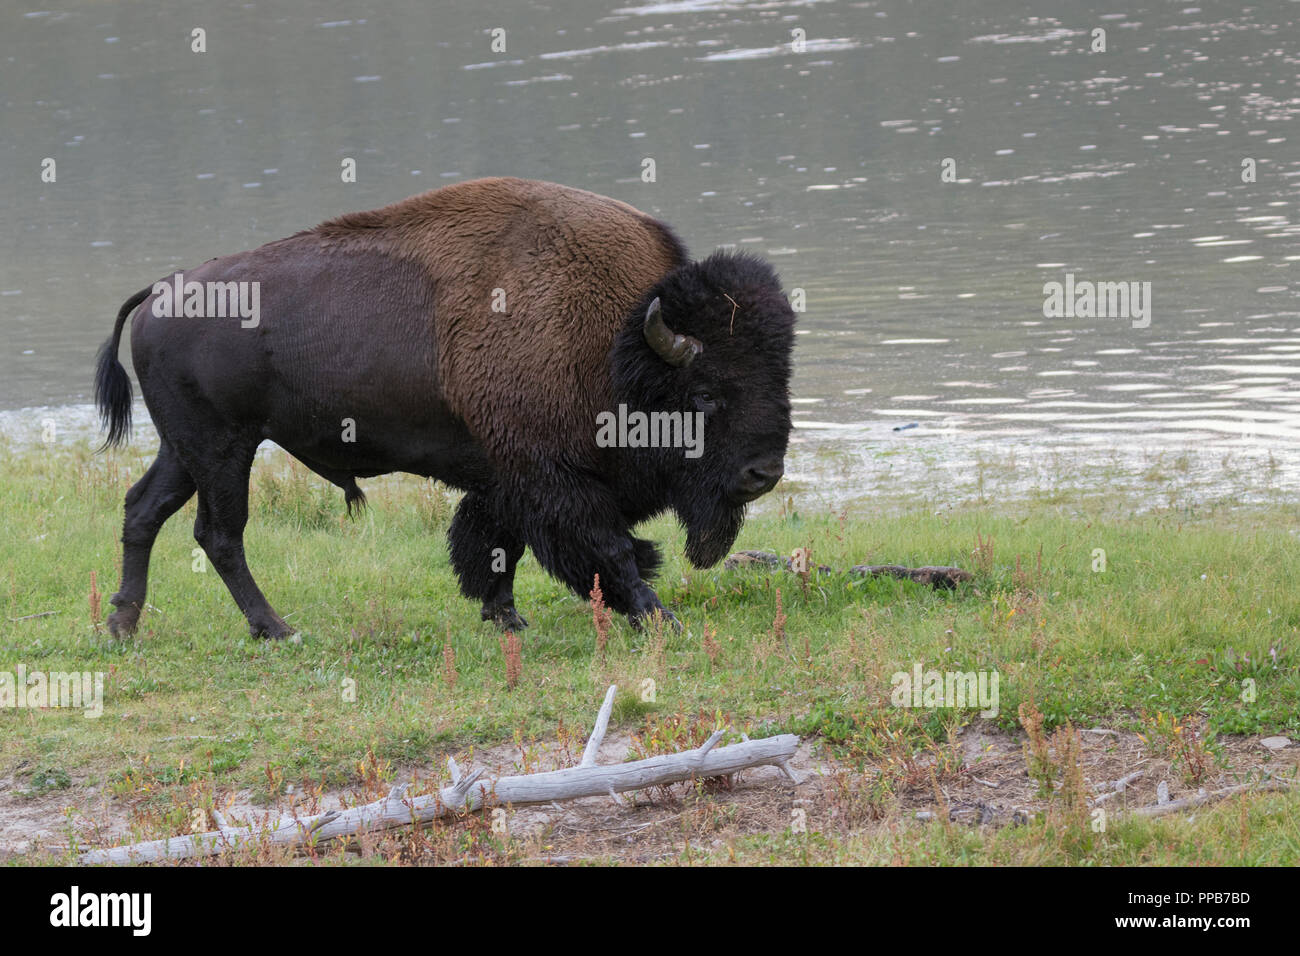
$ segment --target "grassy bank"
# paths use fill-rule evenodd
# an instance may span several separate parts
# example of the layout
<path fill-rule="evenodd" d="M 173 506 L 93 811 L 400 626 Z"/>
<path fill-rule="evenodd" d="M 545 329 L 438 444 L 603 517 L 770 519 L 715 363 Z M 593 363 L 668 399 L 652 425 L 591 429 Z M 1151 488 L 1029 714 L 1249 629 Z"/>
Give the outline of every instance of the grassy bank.
<path fill-rule="evenodd" d="M 113 640 L 100 623 L 117 584 L 122 497 L 149 459 L 70 448 L 0 453 L 0 670 L 104 671 L 104 714 L 96 720 L 65 710 L 0 710 L 0 773 L 15 799 L 53 799 L 75 807 L 92 791 L 134 808 L 137 827 L 156 837 L 197 807 L 237 790 L 268 806 L 286 794 L 378 785 L 410 768 L 435 768 L 448 754 L 515 741 L 553 741 L 587 728 L 606 685 L 621 685 L 614 726 L 625 733 L 666 727 L 674 715 L 723 715 L 752 736 L 787 730 L 809 737 L 844 776 L 818 792 L 829 808 L 807 835 L 789 832 L 789 798 L 764 833 L 729 832 L 722 812 L 725 849 L 667 845 L 670 859 L 812 862 L 1295 862 L 1300 856 L 1300 814 L 1293 796 L 1275 794 L 1227 803 L 1188 819 L 1126 820 L 1099 834 L 1061 837 L 1087 820 L 1060 817 L 1050 796 L 1039 824 L 1002 828 L 912 823 L 918 787 L 938 806 L 963 772 L 953 742 L 974 730 L 1022 737 L 1025 714 L 1042 714 L 1044 735 L 1064 725 L 1137 733 L 1187 789 L 1212 778 L 1234 783 L 1228 752 L 1243 735 L 1300 734 L 1300 677 L 1295 640 L 1300 623 L 1300 509 L 1291 506 L 1126 513 L 1122 502 L 1057 500 L 895 511 L 804 512 L 797 497 L 769 501 L 737 540 L 736 549 L 811 550 L 813 561 L 840 570 L 859 563 L 956 564 L 975 572 L 975 582 L 949 593 L 904 581 L 688 567 L 681 553 L 683 536 L 669 519 L 639 531 L 665 545 L 659 594 L 684 622 L 685 630 L 637 633 L 618 619 L 600 650 L 589 604 L 564 590 L 527 556 L 517 577 L 516 602 L 529 621 L 513 688 L 500 638 L 457 591 L 443 537 L 456 499 L 431 483 L 395 477 L 364 483 L 373 507 L 357 520 L 344 518 L 341 494 L 277 454 L 256 467 L 247 550 L 252 571 L 277 610 L 300 629 L 300 642 L 254 641 L 219 576 L 195 555 L 193 501 L 166 525 L 154 550 L 147 610 L 134 640 Z M 890 704 L 891 676 L 920 666 L 941 671 L 998 672 L 998 714 L 984 721 L 971 710 L 897 708 Z M 1059 736 L 1049 748 L 1046 792 L 1069 789 L 1068 747 Z M 728 806 L 725 792 L 683 797 L 691 808 Z"/>

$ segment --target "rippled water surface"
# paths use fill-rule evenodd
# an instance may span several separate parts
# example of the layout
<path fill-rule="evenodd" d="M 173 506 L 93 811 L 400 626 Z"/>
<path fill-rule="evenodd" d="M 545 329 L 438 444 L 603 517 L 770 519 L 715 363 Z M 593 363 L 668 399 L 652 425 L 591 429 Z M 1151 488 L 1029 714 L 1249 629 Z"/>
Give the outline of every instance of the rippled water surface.
<path fill-rule="evenodd" d="M 1010 444 L 1031 449 L 1255 448 L 1294 474 L 1300 433 L 1300 241 L 1295 205 L 1300 179 L 1297 4 L 1063 3 L 1022 3 L 576 2 L 524 9 L 505 3 L 306 2 L 142 5 L 70 1 L 57 9 L 4 12 L 0 43 L 2 94 L 0 280 L 0 409 L 86 404 L 93 356 L 122 300 L 163 273 L 286 235 L 341 211 L 372 207 L 459 179 L 505 174 L 560 181 L 622 198 L 671 222 L 697 255 L 727 243 L 770 257 L 788 286 L 805 294 L 794 387 L 800 439 L 868 449 L 921 440 L 940 452 Z M 1045 317 L 1044 283 L 1078 281 L 1150 283 L 1149 325 L 1124 317 Z M 358 182 L 340 183 L 341 158 L 358 160 Z M 41 183 L 40 161 L 57 158 L 58 183 Z M 190 29 L 206 28 L 208 52 L 190 52 Z M 641 182 L 644 158 L 656 160 L 657 182 Z M 492 52 L 494 27 L 506 30 L 506 52 Z M 1106 52 L 1091 52 L 1096 28 L 1105 30 Z"/>

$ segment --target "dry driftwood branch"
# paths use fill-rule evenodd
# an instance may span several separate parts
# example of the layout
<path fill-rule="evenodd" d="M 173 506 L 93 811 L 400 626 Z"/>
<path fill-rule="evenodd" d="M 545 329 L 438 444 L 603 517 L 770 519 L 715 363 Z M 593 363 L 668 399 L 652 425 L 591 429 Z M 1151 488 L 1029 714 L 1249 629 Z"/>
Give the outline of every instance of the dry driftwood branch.
<path fill-rule="evenodd" d="M 1238 794 L 1294 790 L 1294 783 L 1287 779 L 1272 778 L 1257 783 L 1240 785 L 1213 792 L 1202 791 L 1190 797 L 1128 810 L 1118 809 L 1111 811 L 1116 815 L 1130 814 L 1150 818 L 1192 809 Z M 949 808 L 949 821 L 962 823 L 1001 826 L 1027 824 L 1036 813 L 1033 809 L 1018 808 L 1004 809 L 989 806 L 977 800 L 973 805 L 969 803 Z M 1127 787 L 1143 774 L 1139 771 L 1103 785 L 1108 788 Z M 942 818 L 942 812 L 933 810 L 919 810 L 912 814 L 917 821 L 928 822 Z M 1091 801 L 1094 806 L 1124 791 L 1123 789 L 1112 789 Z"/>
<path fill-rule="evenodd" d="M 902 579 L 908 579 L 937 588 L 953 589 L 960 584 L 974 579 L 972 574 L 960 568 L 947 566 L 930 566 L 911 568 L 899 565 L 856 565 L 849 569 L 848 574 L 860 576 L 891 576 Z M 782 567 L 793 572 L 793 559 L 765 551 L 747 550 L 733 553 L 724 561 L 724 568 L 729 570 L 746 567 L 759 566 L 773 568 Z M 834 569 L 823 564 L 810 569 L 821 575 L 835 574 Z"/>
<path fill-rule="evenodd" d="M 608 690 L 579 764 L 584 767 L 595 765 L 596 758 L 607 729 L 617 689 L 617 685 L 611 685 Z"/>
<path fill-rule="evenodd" d="M 929 566 L 912 568 L 896 565 L 858 565 L 849 569 L 851 574 L 863 576 L 876 576 L 887 575 L 902 579 L 908 579 L 937 588 L 953 589 L 959 584 L 974 579 L 972 574 L 960 568 L 948 566 Z"/>
<path fill-rule="evenodd" d="M 9 622 L 19 622 L 27 620 L 42 618 L 55 615 L 59 612 L 56 610 L 30 614 L 19 617 L 9 618 Z"/>
<path fill-rule="evenodd" d="M 1144 775 L 1144 771 L 1138 770 L 1123 777 L 1105 784 L 1102 788 L 1103 792 L 1092 799 L 1092 805 L 1096 806 L 1126 791 L 1128 786 Z"/>
<path fill-rule="evenodd" d="M 724 569 L 731 570 L 756 566 L 771 568 L 783 567 L 787 570 L 793 570 L 792 565 L 793 560 L 790 556 L 783 557 L 773 552 L 758 550 L 746 550 L 732 553 L 723 562 Z M 820 574 L 834 574 L 834 569 L 824 565 L 818 565 L 814 570 Z"/>
<path fill-rule="evenodd" d="M 1257 783 L 1239 785 L 1212 792 L 1202 791 L 1193 796 L 1149 806 L 1131 809 L 1127 813 L 1144 817 L 1155 817 L 1199 807 L 1237 794 L 1249 792 L 1285 791 L 1291 788 L 1287 781 L 1276 779 L 1270 779 Z"/>
<path fill-rule="evenodd" d="M 789 765 L 800 739 L 790 734 L 718 747 L 724 731 L 715 731 L 701 748 L 627 763 L 596 765 L 593 761 L 607 727 L 616 689 L 611 685 L 579 766 L 548 772 L 479 780 L 485 772 L 482 767 L 463 773 L 452 758 L 447 760 L 453 783 L 432 794 L 406 799 L 404 786 L 394 788 L 385 798 L 362 806 L 302 818 L 288 817 L 258 825 L 230 826 L 218 815 L 216 831 L 84 852 L 79 859 L 84 863 L 103 864 L 144 863 L 213 855 L 241 845 L 264 843 L 272 845 L 295 846 L 347 838 L 369 831 L 414 824 L 491 806 L 518 806 L 606 795 L 620 801 L 619 793 L 704 777 L 729 775 L 754 766 L 776 766 L 797 783 Z"/>
<path fill-rule="evenodd" d="M 1001 827 L 1026 825 L 1031 817 L 1031 812 L 1022 808 L 1000 809 L 978 801 L 973 806 L 969 805 L 949 808 L 948 821 L 972 825 Z M 923 822 L 928 822 L 942 818 L 942 812 L 924 810 L 914 812 L 914 819 Z"/>

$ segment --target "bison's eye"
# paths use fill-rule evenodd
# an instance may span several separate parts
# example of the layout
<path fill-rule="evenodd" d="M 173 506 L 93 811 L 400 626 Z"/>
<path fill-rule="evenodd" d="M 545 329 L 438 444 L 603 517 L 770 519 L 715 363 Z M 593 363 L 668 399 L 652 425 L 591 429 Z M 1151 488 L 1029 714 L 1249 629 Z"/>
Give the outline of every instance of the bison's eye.
<path fill-rule="evenodd" d="M 720 405 L 711 393 L 704 391 L 693 393 L 692 399 L 696 409 L 704 414 L 709 415 L 717 411 Z"/>

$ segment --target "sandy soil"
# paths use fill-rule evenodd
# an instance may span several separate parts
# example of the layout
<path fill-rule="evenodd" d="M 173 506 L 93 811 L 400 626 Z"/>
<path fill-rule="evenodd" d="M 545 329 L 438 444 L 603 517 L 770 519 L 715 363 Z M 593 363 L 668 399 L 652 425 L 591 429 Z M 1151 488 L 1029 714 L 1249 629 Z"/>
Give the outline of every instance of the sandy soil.
<path fill-rule="evenodd" d="M 869 764 L 861 774 L 839 764 L 820 741 L 804 741 L 791 765 L 801 781 L 797 787 L 773 767 L 755 768 L 728 782 L 713 781 L 702 794 L 682 783 L 665 792 L 626 794 L 622 806 L 607 797 L 584 798 L 557 805 L 519 808 L 510 812 L 507 823 L 523 859 L 564 863 L 589 858 L 613 858 L 632 863 L 678 858 L 688 849 L 719 848 L 746 834 L 780 834 L 801 818 L 809 831 L 847 832 L 921 814 L 937 817 L 946 805 L 951 820 L 966 825 L 1012 825 L 1047 806 L 1026 772 L 1021 736 L 976 721 L 958 739 L 963 761 L 960 771 L 941 775 L 938 793 L 925 770 L 931 758 L 922 758 L 910 784 L 892 770 L 894 799 L 870 807 L 854 796 L 869 791 L 884 768 Z M 0 857 L 65 847 L 73 831 L 82 845 L 113 845 L 128 838 L 145 801 L 116 797 L 74 779 L 70 788 L 28 798 L 11 778 L 0 780 Z M 1159 784 L 1166 783 L 1172 800 L 1197 792 L 1172 771 L 1168 760 L 1153 756 L 1135 733 L 1085 730 L 1081 733 L 1083 778 L 1093 793 L 1102 793 L 1114 781 L 1140 770 L 1143 775 L 1105 805 L 1115 809 L 1156 804 Z M 1300 746 L 1295 742 L 1281 750 L 1267 750 L 1257 737 L 1221 738 L 1229 767 L 1214 767 L 1199 787 L 1212 791 L 1238 783 L 1249 770 L 1295 774 L 1300 764 Z M 249 791 L 216 793 L 228 821 L 264 820 L 268 814 L 317 812 L 376 799 L 376 793 L 353 789 L 313 795 L 307 801 L 287 795 L 274 808 L 253 805 Z M 475 751 L 471 763 L 499 776 L 521 772 L 523 757 L 517 745 Z M 444 762 L 400 769 L 394 782 L 413 781 L 413 793 L 430 788 L 444 773 Z M 555 748 L 544 746 L 528 770 L 552 769 L 572 762 Z M 618 761 L 626 754 L 630 737 L 610 735 L 601 750 L 601 763 Z"/>

